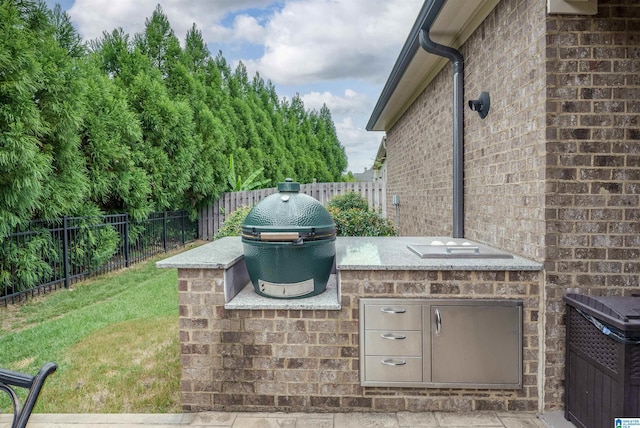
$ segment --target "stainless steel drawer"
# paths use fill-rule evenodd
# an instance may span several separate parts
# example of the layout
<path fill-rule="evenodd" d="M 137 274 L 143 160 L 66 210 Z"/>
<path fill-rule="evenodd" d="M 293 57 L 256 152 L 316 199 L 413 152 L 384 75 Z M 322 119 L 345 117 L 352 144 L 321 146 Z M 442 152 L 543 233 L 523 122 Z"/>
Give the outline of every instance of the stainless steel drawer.
<path fill-rule="evenodd" d="M 365 330 L 364 354 L 367 356 L 372 355 L 407 356 L 422 356 L 422 331 L 397 331 L 375 330 Z"/>
<path fill-rule="evenodd" d="M 365 305 L 365 317 L 366 329 L 381 330 L 422 330 L 422 309 L 421 305 L 411 304 L 405 304 L 399 302 L 390 304 L 369 304 Z"/>
<path fill-rule="evenodd" d="M 422 382 L 422 372 L 423 360 L 419 357 L 378 356 L 369 356 L 365 358 L 365 382 Z"/>

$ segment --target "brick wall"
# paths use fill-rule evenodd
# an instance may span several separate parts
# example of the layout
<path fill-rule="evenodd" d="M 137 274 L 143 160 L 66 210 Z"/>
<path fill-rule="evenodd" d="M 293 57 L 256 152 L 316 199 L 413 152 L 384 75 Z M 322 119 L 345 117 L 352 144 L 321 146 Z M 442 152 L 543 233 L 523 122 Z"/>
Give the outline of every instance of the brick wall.
<path fill-rule="evenodd" d="M 544 31 L 545 3 L 522 0 L 503 0 L 461 48 L 465 61 L 465 102 L 477 98 L 482 91 L 490 92 L 492 109 L 484 120 L 465 106 L 465 236 L 539 260 L 543 259 L 544 243 L 544 148 L 545 114 Z M 387 135 L 387 156 L 388 170 L 387 193 L 401 195 L 400 218 L 400 234 L 405 236 L 418 235 L 452 235 L 452 71 L 448 63 Z M 388 217 L 395 220 L 395 212 L 391 206 Z"/>
<path fill-rule="evenodd" d="M 545 265 L 547 304 L 546 324 L 547 374 L 545 389 L 548 408 L 557 408 L 563 399 L 564 361 L 564 307 L 561 298 L 568 291 L 597 295 L 629 295 L 639 292 L 640 250 L 640 3 L 634 0 L 600 0 L 598 14 L 593 17 L 571 16 L 548 16 L 546 20 L 547 42 L 546 58 L 547 78 L 547 191 L 545 203 L 547 258 Z"/>
<path fill-rule="evenodd" d="M 465 99 L 476 99 L 482 91 L 490 92 L 492 109 L 484 120 L 469 109 L 465 109 L 465 174 L 466 236 L 538 260 L 544 258 L 544 189 L 545 83 L 544 54 L 545 38 L 544 27 L 545 1 L 512 0 L 501 2 L 462 48 L 466 60 L 465 85 Z"/>
<path fill-rule="evenodd" d="M 315 412 L 338 411 L 403 411 L 538 410 L 538 377 L 540 346 L 538 323 L 540 307 L 540 272 L 441 272 L 341 271 L 342 311 L 314 310 L 224 310 L 223 275 L 222 270 L 179 269 L 179 288 L 183 410 L 188 411 L 217 410 L 242 411 L 296 411 Z M 359 380 L 359 298 L 364 297 L 459 297 L 520 299 L 524 301 L 524 387 L 520 390 L 483 390 L 361 387 Z"/>
<path fill-rule="evenodd" d="M 545 333 L 545 408 L 561 409 L 564 399 L 564 306 L 561 299 L 568 291 L 597 295 L 629 295 L 640 292 L 640 2 L 632 0 L 599 0 L 598 16 L 547 15 L 544 2 L 503 0 L 461 48 L 466 60 L 465 100 L 476 98 L 482 90 L 491 93 L 491 111 L 485 120 L 465 109 L 465 236 L 545 262 L 545 315 L 541 320 Z M 401 201 L 400 234 L 451 234 L 451 68 L 447 65 L 388 134 L 388 193 L 406 195 Z"/>
<path fill-rule="evenodd" d="M 451 109 L 452 91 L 451 65 L 444 70 L 409 109 L 397 126 L 387 132 L 387 200 L 391 200 L 392 195 L 400 195 L 400 206 L 398 212 L 392 204 L 388 204 L 388 218 L 395 220 L 399 212 L 399 219 L 396 224 L 401 236 L 450 236 L 452 232 L 452 117 Z"/>

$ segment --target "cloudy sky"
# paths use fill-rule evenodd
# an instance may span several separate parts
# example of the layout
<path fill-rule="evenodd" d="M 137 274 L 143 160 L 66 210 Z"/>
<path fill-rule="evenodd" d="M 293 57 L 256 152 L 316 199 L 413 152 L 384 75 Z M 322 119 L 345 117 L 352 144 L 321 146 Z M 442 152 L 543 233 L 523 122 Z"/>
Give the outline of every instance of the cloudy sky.
<path fill-rule="evenodd" d="M 365 126 L 387 78 L 422 4 L 422 0 L 133 0 L 45 0 L 50 7 L 60 2 L 84 40 L 90 40 L 121 26 L 130 35 L 143 31 L 145 19 L 151 15 L 157 4 L 161 5 L 179 39 L 183 40 L 194 21 L 202 33 L 210 51 L 214 56 L 219 50 L 233 66 L 240 60 L 246 65 L 250 75 L 259 72 L 262 77 L 273 81 L 280 96 L 290 98 L 298 92 L 308 109 L 319 109 L 325 102 L 331 111 L 341 143 L 345 146 L 349 162 L 348 171 L 359 172 L 371 167 L 383 133 L 365 131 Z"/>

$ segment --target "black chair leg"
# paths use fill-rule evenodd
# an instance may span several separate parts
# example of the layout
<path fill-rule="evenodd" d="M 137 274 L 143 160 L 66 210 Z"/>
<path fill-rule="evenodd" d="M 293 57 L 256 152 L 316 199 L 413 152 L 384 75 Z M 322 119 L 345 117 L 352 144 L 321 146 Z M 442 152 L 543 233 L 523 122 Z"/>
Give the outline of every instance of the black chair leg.
<path fill-rule="evenodd" d="M 49 362 L 45 364 L 41 369 L 38 374 L 34 376 L 4 369 L 0 369 L 0 392 L 4 392 L 8 394 L 13 406 L 13 416 L 12 428 L 25 428 L 30 417 L 46 378 L 57 369 L 57 364 Z M 24 388 L 28 390 L 28 394 L 22 407 L 15 391 L 14 387 Z"/>

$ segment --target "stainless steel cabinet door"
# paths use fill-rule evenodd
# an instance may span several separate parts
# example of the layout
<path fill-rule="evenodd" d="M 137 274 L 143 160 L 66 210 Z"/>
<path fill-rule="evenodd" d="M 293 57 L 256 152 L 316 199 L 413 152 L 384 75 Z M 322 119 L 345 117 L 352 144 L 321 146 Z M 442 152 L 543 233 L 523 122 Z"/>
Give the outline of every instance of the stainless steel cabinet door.
<path fill-rule="evenodd" d="M 511 386 L 521 385 L 522 346 L 521 339 L 522 313 L 521 306 L 483 305 L 477 304 L 461 305 L 432 304 L 430 308 L 431 326 L 431 362 L 432 382 L 436 383 L 483 384 Z"/>

